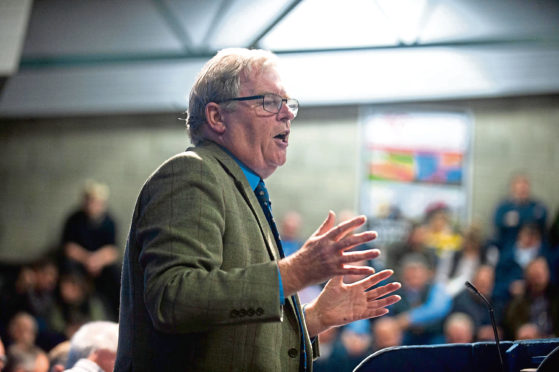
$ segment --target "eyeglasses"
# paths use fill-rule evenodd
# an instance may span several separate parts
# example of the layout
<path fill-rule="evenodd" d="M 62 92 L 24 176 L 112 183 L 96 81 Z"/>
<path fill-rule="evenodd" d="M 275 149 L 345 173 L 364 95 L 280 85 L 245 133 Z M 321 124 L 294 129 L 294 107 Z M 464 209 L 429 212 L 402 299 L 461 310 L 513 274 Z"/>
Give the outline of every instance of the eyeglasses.
<path fill-rule="evenodd" d="M 268 93 L 267 94 L 252 96 L 231 98 L 223 100 L 217 103 L 221 103 L 229 101 L 244 101 L 262 99 L 262 106 L 265 111 L 276 114 L 280 112 L 283 103 L 285 102 L 287 107 L 294 116 L 295 118 L 297 115 L 299 106 L 299 102 L 295 99 L 291 98 L 283 98 L 277 94 Z"/>

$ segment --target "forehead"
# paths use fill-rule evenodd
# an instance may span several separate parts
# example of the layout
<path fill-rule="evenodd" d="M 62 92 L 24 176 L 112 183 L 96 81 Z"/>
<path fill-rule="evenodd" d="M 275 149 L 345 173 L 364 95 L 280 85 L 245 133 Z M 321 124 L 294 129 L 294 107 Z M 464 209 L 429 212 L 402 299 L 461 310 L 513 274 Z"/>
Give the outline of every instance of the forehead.
<path fill-rule="evenodd" d="M 241 78 L 240 85 L 240 93 L 242 96 L 247 95 L 253 95 L 265 93 L 274 93 L 282 96 L 286 95 L 285 89 L 282 82 L 280 74 L 274 65 L 267 65 L 260 69 L 254 69 L 250 71 Z"/>

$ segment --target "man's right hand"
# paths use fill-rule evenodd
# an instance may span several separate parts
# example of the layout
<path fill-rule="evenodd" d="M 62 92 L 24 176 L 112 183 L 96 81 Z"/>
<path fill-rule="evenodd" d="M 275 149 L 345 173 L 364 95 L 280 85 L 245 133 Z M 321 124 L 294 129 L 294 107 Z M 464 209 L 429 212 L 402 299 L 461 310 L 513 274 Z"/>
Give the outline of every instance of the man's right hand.
<path fill-rule="evenodd" d="M 279 261 L 278 265 L 282 280 L 285 295 L 289 296 L 308 286 L 324 282 L 335 276 L 352 275 L 368 276 L 375 272 L 372 267 L 367 266 L 351 265 L 361 261 L 373 259 L 379 256 L 379 250 L 374 249 L 352 252 L 346 252 L 352 248 L 373 240 L 377 237 L 377 232 L 369 231 L 355 234 L 352 232 L 366 223 L 366 216 L 359 216 L 335 226 L 335 213 L 330 211 L 327 218 L 317 230 L 296 253 Z"/>

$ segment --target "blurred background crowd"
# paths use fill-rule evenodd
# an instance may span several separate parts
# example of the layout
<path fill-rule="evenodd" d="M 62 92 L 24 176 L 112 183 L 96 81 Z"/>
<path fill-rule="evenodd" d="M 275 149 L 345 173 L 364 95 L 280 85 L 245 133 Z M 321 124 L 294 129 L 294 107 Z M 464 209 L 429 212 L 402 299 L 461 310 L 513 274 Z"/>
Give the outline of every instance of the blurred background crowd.
<path fill-rule="evenodd" d="M 511 179 L 509 196 L 494 207 L 494 226 L 462 225 L 453 218 L 453 211 L 443 203 L 433 203 L 426 208 L 423 218 L 418 221 L 408 221 L 392 211 L 389 217 L 409 226 L 403 240 L 377 245 L 383 255 L 372 263 L 377 270 L 387 268 L 395 270 L 395 277 L 403 284 L 399 294 L 403 299 L 391 307 L 388 315 L 381 318 L 356 322 L 320 335 L 321 356 L 315 364 L 317 371 L 351 370 L 368 355 L 383 348 L 402 345 L 419 345 L 449 343 L 467 343 L 479 341 L 494 341 L 495 337 L 491 322 L 489 309 L 483 299 L 464 285 L 469 280 L 493 306 L 500 340 L 515 340 L 557 337 L 559 333 L 559 294 L 557 290 L 559 267 L 559 211 L 551 218 L 549 208 L 531 194 L 530 180 L 523 174 L 517 174 Z M 295 213 L 289 213 L 283 221 L 284 239 L 297 241 L 295 232 L 300 220 Z M 321 288 L 300 294 L 304 302 L 310 300 Z M 360 278 L 345 278 L 346 283 Z M 369 227 L 375 229 L 374 218 Z"/>
<path fill-rule="evenodd" d="M 481 297 L 466 288 L 463 283 L 470 281 L 493 305 L 500 338 L 508 340 L 545 338 L 559 336 L 559 296 L 557 290 L 559 263 L 559 213 L 550 219 L 549 208 L 531 194 L 530 181 L 524 174 L 518 174 L 511 179 L 509 196 L 494 207 L 493 234 L 483 234 L 486 229 L 473 223 L 465 227 L 456 221 L 450 208 L 441 201 L 428 205 L 421 220 L 408 220 L 392 209 L 388 218 L 405 227 L 402 239 L 374 245 L 381 250 L 381 257 L 371 263 L 377 270 L 394 269 L 396 279 L 402 283 L 401 301 L 391 307 L 389 315 L 378 319 L 355 322 L 339 329 L 333 329 L 320 335 L 321 356 L 315 364 L 318 371 L 350 370 L 372 352 L 391 346 L 408 345 L 494 341 L 494 335 L 488 308 Z M 33 361 L 38 372 L 60 367 L 60 358 L 67 358 L 72 338 L 80 328 L 99 321 L 117 322 L 118 316 L 120 261 L 122 250 L 116 243 L 116 224 L 108 211 L 109 188 L 103 184 L 88 180 L 83 190 L 81 205 L 69 214 L 61 226 L 60 244 L 43 257 L 28 264 L 3 268 L 0 280 L 0 335 L 3 343 L 0 347 L 0 363 L 7 364 L 7 371 L 19 371 L 16 364 Z M 286 254 L 294 254 L 304 242 L 301 233 L 304 221 L 298 211 L 292 210 L 282 216 L 280 228 Z M 321 291 L 320 285 L 305 289 L 300 295 L 302 302 L 309 302 Z M 347 210 L 338 213 L 338 220 L 342 221 L 353 216 L 355 212 Z M 345 277 L 346 284 L 355 281 L 360 277 Z M 369 228 L 375 229 L 375 218 L 371 218 Z"/>

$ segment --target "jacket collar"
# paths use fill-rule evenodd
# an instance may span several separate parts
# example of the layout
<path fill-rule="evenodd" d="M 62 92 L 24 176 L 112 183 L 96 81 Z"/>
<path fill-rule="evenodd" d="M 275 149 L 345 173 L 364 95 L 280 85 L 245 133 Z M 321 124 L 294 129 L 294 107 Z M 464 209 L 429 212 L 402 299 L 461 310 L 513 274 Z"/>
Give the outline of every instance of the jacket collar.
<path fill-rule="evenodd" d="M 262 234 L 264 236 L 271 259 L 275 260 L 279 260 L 279 251 L 269 224 L 262 210 L 251 185 L 241 166 L 228 151 L 212 141 L 206 140 L 195 147 L 195 149 L 203 149 L 211 154 L 221 165 L 226 172 L 233 178 L 236 187 L 247 203 L 255 217 L 257 221 Z M 258 175 L 254 174 L 259 179 Z"/>

